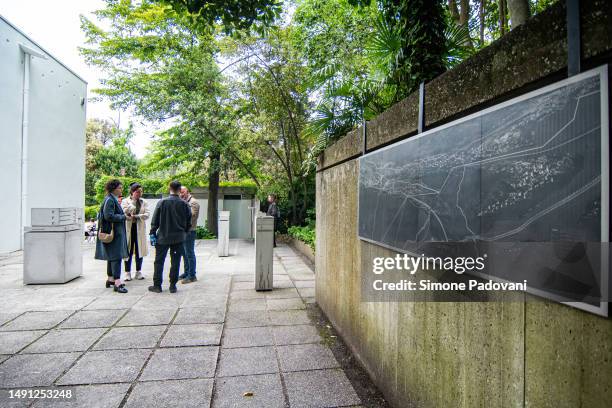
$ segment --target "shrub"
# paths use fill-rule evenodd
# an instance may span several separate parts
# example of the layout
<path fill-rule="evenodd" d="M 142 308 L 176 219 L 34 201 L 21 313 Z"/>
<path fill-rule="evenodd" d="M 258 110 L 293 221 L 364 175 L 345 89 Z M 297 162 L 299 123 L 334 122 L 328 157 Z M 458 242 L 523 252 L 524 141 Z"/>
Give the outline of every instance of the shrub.
<path fill-rule="evenodd" d="M 315 246 L 315 228 L 310 225 L 305 226 L 292 226 L 288 228 L 288 234 L 292 237 L 301 241 L 307 244 L 314 252 Z"/>
<path fill-rule="evenodd" d="M 206 227 L 202 226 L 197 226 L 196 229 L 196 238 L 199 239 L 216 239 L 215 235 L 210 232 Z"/>
<path fill-rule="evenodd" d="M 97 214 L 99 210 L 99 205 L 94 205 L 90 206 L 86 206 L 84 209 L 84 213 L 85 221 L 89 221 L 91 219 L 95 219 L 97 218 Z"/>
<path fill-rule="evenodd" d="M 123 184 L 123 197 L 129 197 L 129 187 L 131 183 L 136 182 L 141 184 L 145 193 L 154 193 L 167 192 L 167 183 L 162 180 L 156 179 L 146 179 L 131 177 L 102 176 L 95 184 L 96 198 L 101 204 L 106 194 L 105 190 L 105 186 L 108 181 L 112 179 L 118 179 Z"/>

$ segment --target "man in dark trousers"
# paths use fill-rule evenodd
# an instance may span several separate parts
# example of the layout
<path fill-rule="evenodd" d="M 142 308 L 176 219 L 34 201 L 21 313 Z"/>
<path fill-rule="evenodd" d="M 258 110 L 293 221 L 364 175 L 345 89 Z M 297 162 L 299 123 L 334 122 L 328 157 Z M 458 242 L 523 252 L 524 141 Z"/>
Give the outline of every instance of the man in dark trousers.
<path fill-rule="evenodd" d="M 269 204 L 266 215 L 274 217 L 274 222 L 273 243 L 273 247 L 276 247 L 276 231 L 278 230 L 280 217 L 280 211 L 277 205 L 277 198 L 275 194 L 270 194 L 267 199 Z"/>
<path fill-rule="evenodd" d="M 162 292 L 163 270 L 166 254 L 170 251 L 171 264 L 169 276 L 170 282 L 169 293 L 177 293 L 176 285 L 177 284 L 181 258 L 183 254 L 183 245 L 187 234 L 191 227 L 191 211 L 189 205 L 179 197 L 181 187 L 181 183 L 177 181 L 172 181 L 169 186 L 170 196 L 165 198 L 158 202 L 152 217 L 150 235 L 152 243 L 156 249 L 154 268 L 153 286 L 148 287 L 149 291 L 158 293 Z"/>

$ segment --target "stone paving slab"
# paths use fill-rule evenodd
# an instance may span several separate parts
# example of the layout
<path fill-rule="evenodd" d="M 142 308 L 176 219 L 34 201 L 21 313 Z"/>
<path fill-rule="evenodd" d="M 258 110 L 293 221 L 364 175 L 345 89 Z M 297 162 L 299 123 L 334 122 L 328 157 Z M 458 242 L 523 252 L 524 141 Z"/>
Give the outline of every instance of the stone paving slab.
<path fill-rule="evenodd" d="M 21 314 L 19 313 L 10 313 L 2 312 L 4 313 L 0 313 L 0 326 L 15 318 Z"/>
<path fill-rule="evenodd" d="M 53 400 L 39 400 L 32 406 L 36 408 L 118 408 L 131 384 L 123 383 L 125 384 L 102 384 L 81 386 L 69 387 L 58 387 L 72 390 L 75 396 L 70 400 L 63 400 L 59 399 Z"/>
<path fill-rule="evenodd" d="M 140 309 L 131 309 L 117 324 L 117 326 L 134 326 L 157 325 L 165 325 L 170 323 L 176 312 L 177 308 L 171 309 L 154 309 L 150 310 Z"/>
<path fill-rule="evenodd" d="M 252 282 L 243 282 L 237 281 L 232 284 L 232 290 L 254 290 L 254 283 Z"/>
<path fill-rule="evenodd" d="M 271 324 L 276 325 L 286 325 L 307 324 L 311 323 L 306 312 L 302 310 L 291 310 L 289 311 L 269 311 L 268 313 L 270 320 Z"/>
<path fill-rule="evenodd" d="M 177 408 L 203 408 L 210 407 L 210 402 L 212 395 L 213 379 L 193 379 L 191 380 L 157 381 L 147 382 L 141 382 L 137 383 L 129 397 L 125 407 L 130 408 L 166 408 L 170 407 Z"/>
<path fill-rule="evenodd" d="M 0 407 L 5 408 L 26 408 L 31 404 L 31 400 L 23 400 L 11 399 L 10 396 L 9 390 L 4 390 L 0 389 Z"/>
<path fill-rule="evenodd" d="M 298 291 L 299 293 L 302 298 L 315 297 L 315 288 L 313 287 L 310 288 L 308 287 L 304 288 L 298 288 Z"/>
<path fill-rule="evenodd" d="M 15 355 L 3 362 L 0 366 L 0 388 L 32 387 L 41 386 L 49 386 L 79 357 L 81 353 L 49 353 L 51 354 L 27 355 Z"/>
<path fill-rule="evenodd" d="M 284 288 L 276 289 L 270 292 L 267 292 L 266 298 L 269 300 L 272 299 L 278 299 L 297 298 L 299 301 L 299 295 L 296 289 L 291 285 L 292 286 L 288 288 Z"/>
<path fill-rule="evenodd" d="M 285 408 L 285 401 L 280 376 L 277 374 L 264 374 L 262 375 L 251 375 L 245 376 L 217 378 L 215 385 L 215 391 L 213 399 L 213 408 L 233 408 L 237 407 L 258 408 Z M 245 396 L 245 393 L 252 393 L 252 396 Z"/>
<path fill-rule="evenodd" d="M 28 312 L 18 317 L 1 327 L 0 331 L 31 330 L 51 329 L 73 313 L 73 311 L 50 311 L 48 312 Z"/>
<path fill-rule="evenodd" d="M 274 344 L 274 339 L 271 331 L 269 327 L 251 327 L 247 328 L 225 328 L 221 344 L 225 348 L 233 348 L 250 347 L 272 345 Z"/>
<path fill-rule="evenodd" d="M 148 293 L 139 300 L 133 305 L 133 310 L 140 309 L 144 311 L 151 311 L 161 309 L 178 309 L 186 297 L 186 294 L 179 294 L 161 293 L 163 294 Z"/>
<path fill-rule="evenodd" d="M 89 328 L 110 327 L 119 320 L 126 310 L 120 309 L 113 309 L 109 310 L 83 310 L 70 317 L 59 326 L 61 328 Z"/>
<path fill-rule="evenodd" d="M 243 299 L 241 300 L 230 300 L 228 308 L 228 313 L 232 313 L 252 311 L 263 311 L 267 308 L 265 299 Z"/>
<path fill-rule="evenodd" d="M 246 299 L 265 299 L 266 295 L 266 293 L 261 291 L 256 291 L 252 289 L 250 290 L 236 290 L 231 292 L 230 295 L 230 302 L 235 300 Z"/>
<path fill-rule="evenodd" d="M 192 294 L 188 294 L 180 305 L 181 308 L 187 308 L 191 307 L 202 308 L 207 307 L 224 308 L 227 301 L 227 296 L 225 295 L 213 294 L 209 295 L 197 294 L 199 295 Z"/>
<path fill-rule="evenodd" d="M 16 332 L 0 332 L 0 354 L 14 354 L 16 353 L 46 333 L 46 331 L 18 331 Z"/>
<path fill-rule="evenodd" d="M 285 374 L 284 376 L 291 408 L 338 407 L 342 406 L 359 405 L 361 401 L 355 392 L 351 384 L 342 370 L 338 369 L 326 370 L 305 371 L 289 373 Z"/>
<path fill-rule="evenodd" d="M 320 344 L 301 344 L 299 345 L 293 345 L 281 346 L 277 348 L 281 370 L 286 372 L 293 371 L 300 371 L 333 368 L 341 367 L 329 348 Z"/>
<path fill-rule="evenodd" d="M 220 355 L 219 367 L 217 376 L 222 377 L 244 375 L 273 373 L 278 372 L 278 365 L 275 351 L 273 347 L 266 346 L 264 347 L 257 347 L 226 349 L 222 349 Z"/>
<path fill-rule="evenodd" d="M 161 343 L 161 347 L 201 346 L 214 345 L 219 345 L 223 326 L 222 324 L 195 324 L 191 325 L 171 325 Z"/>
<path fill-rule="evenodd" d="M 294 325 L 290 326 L 276 326 L 271 328 L 276 345 L 302 344 L 307 343 L 317 343 L 321 341 L 321 337 L 315 327 L 311 325 Z"/>
<path fill-rule="evenodd" d="M 293 288 L 294 286 L 293 282 L 290 280 L 279 280 L 275 278 L 273 284 L 274 290 L 279 289 L 284 289 Z"/>
<path fill-rule="evenodd" d="M 305 280 L 295 281 L 295 287 L 299 289 L 298 290 L 299 292 L 300 288 L 315 288 L 315 282 L 314 278 L 311 280 Z"/>
<path fill-rule="evenodd" d="M 135 380 L 138 374 L 151 353 L 151 350 L 143 349 L 137 349 L 119 353 L 116 350 L 108 351 L 92 351 L 88 352 L 57 382 L 59 385 L 80 384 L 109 383 L 131 382 Z"/>
<path fill-rule="evenodd" d="M 219 308 L 181 308 L 178 312 L 174 320 L 173 324 L 193 324 L 216 323 L 223 323 L 225 319 L 225 309 Z"/>
<path fill-rule="evenodd" d="M 95 328 L 91 329 L 76 329 L 52 330 L 22 351 L 23 354 L 30 353 L 47 353 L 68 352 L 85 351 L 89 349 L 93 343 L 103 335 L 106 329 L 102 328 Z"/>
<path fill-rule="evenodd" d="M 248 312 L 240 312 L 228 313 L 226 317 L 225 327 L 230 328 L 253 327 L 270 325 L 269 313 L 265 311 L 252 311 Z"/>
<path fill-rule="evenodd" d="M 187 347 L 171 349 L 169 348 L 163 348 L 155 350 L 153 355 L 148 362 L 139 380 L 141 381 L 154 380 L 186 379 L 195 378 L 210 378 L 214 377 L 217 361 L 219 351 L 219 347 L 211 346 L 205 347 Z"/>
<path fill-rule="evenodd" d="M 165 330 L 167 326 L 142 326 L 138 327 L 115 327 L 102 337 L 100 341 L 94 345 L 93 350 L 119 350 L 124 349 L 151 348 L 155 347 Z M 118 357 L 129 352 L 118 352 Z"/>
<path fill-rule="evenodd" d="M 126 309 L 130 308 L 140 299 L 140 295 L 120 294 L 116 294 L 114 293 L 110 295 L 98 298 L 93 302 L 88 305 L 83 309 L 87 310 L 114 309 Z"/>
<path fill-rule="evenodd" d="M 235 282 L 252 282 L 254 286 L 255 278 L 255 277 L 253 273 L 249 273 L 247 274 L 234 274 L 231 279 Z"/>
<path fill-rule="evenodd" d="M 276 310 L 280 311 L 289 310 L 298 310 L 305 309 L 305 306 L 302 300 L 299 298 L 280 299 L 268 298 L 266 302 L 267 302 L 267 307 L 269 311 Z"/>

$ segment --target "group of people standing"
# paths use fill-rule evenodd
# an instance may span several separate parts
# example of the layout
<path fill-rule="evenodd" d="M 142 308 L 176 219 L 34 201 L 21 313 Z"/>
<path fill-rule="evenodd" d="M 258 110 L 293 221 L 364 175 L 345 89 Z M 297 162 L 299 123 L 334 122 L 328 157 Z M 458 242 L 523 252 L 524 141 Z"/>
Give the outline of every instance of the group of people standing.
<path fill-rule="evenodd" d="M 100 208 L 98 218 L 98 231 L 113 236 L 104 242 L 98 238 L 96 242 L 95 258 L 107 261 L 107 273 L 106 288 L 112 287 L 118 293 L 129 292 L 121 279 L 121 262 L 125 263 L 125 281 L 132 280 L 132 261 L 134 257 L 136 272 L 134 278 L 139 280 L 146 279 L 142 272 L 143 258 L 148 255 L 148 239 L 156 249 L 154 265 L 153 285 L 148 288 L 151 292 L 162 293 L 163 270 L 166 256 L 170 252 L 171 265 L 170 272 L 170 292 L 175 293 L 178 280 L 185 284 L 197 281 L 195 249 L 196 229 L 200 205 L 191 195 L 188 188 L 183 186 L 177 181 L 172 181 L 169 185 L 169 196 L 159 201 L 153 213 L 150 234 L 146 235 L 146 220 L 151 216 L 146 200 L 142 199 L 143 189 L 139 182 L 130 185 L 128 198 L 122 198 L 123 184 L 118 180 L 111 180 L 105 185 L 107 194 Z M 179 277 L 180 259 L 184 257 L 184 273 Z"/>

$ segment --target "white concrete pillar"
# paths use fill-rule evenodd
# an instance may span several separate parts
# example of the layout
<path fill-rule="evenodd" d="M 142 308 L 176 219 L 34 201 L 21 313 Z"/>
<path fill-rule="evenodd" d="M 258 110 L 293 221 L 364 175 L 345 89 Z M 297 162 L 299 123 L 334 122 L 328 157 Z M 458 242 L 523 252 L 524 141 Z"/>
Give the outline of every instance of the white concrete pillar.
<path fill-rule="evenodd" d="M 274 223 L 274 217 L 261 213 L 256 218 L 255 244 L 256 260 L 255 271 L 256 275 L 255 280 L 255 289 L 258 291 L 273 289 L 273 245 Z"/>
<path fill-rule="evenodd" d="M 218 216 L 218 249 L 217 247 L 219 257 L 225 257 L 229 256 L 229 231 L 230 215 L 230 211 L 219 211 Z"/>

